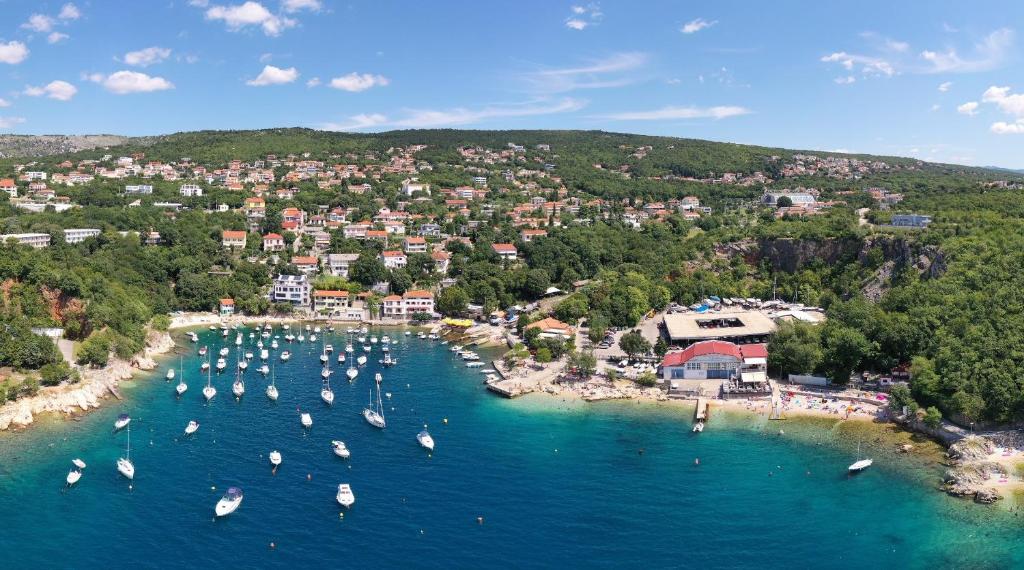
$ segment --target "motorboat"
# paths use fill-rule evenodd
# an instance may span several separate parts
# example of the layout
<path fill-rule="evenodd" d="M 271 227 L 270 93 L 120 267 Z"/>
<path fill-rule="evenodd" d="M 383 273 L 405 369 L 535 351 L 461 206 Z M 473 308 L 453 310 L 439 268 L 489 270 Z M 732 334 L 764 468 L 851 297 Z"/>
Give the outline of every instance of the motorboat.
<path fill-rule="evenodd" d="M 173 380 L 175 376 L 175 372 L 173 368 L 169 368 L 166 374 L 166 380 L 168 381 Z"/>
<path fill-rule="evenodd" d="M 190 341 L 194 343 L 198 342 L 198 335 L 193 331 L 194 332 L 189 332 L 188 334 Z"/>
<path fill-rule="evenodd" d="M 256 345 L 258 349 L 262 349 L 264 348 L 264 344 L 262 340 L 258 340 L 256 344 Z"/>
<path fill-rule="evenodd" d="M 337 359 L 337 363 L 341 364 L 345 363 L 346 359 L 346 357 L 344 353 L 339 353 Z"/>
<path fill-rule="evenodd" d="M 354 352 L 354 348 L 352 344 L 353 343 L 348 343 L 345 348 L 345 352 L 350 353 Z"/>
<path fill-rule="evenodd" d="M 410 331 L 405 331 L 405 336 L 411 336 L 412 332 Z"/>
<path fill-rule="evenodd" d="M 702 432 L 704 428 L 704 423 L 703 421 L 699 421 L 694 424 L 694 425 L 692 429 L 693 432 L 698 433 Z"/>
<path fill-rule="evenodd" d="M 371 350 L 371 346 L 369 345 L 365 345 L 364 343 L 363 348 L 362 346 L 364 352 L 369 353 Z"/>
<path fill-rule="evenodd" d="M 351 507 L 355 501 L 354 495 L 349 484 L 339 484 L 336 498 L 338 503 L 345 508 Z"/>
<path fill-rule="evenodd" d="M 68 486 L 72 486 L 79 481 L 82 475 L 81 470 L 77 469 L 71 469 L 66 477 L 66 482 Z"/>
<path fill-rule="evenodd" d="M 271 347 L 272 349 L 276 349 L 279 348 L 279 344 L 276 339 L 271 342 Z"/>
<path fill-rule="evenodd" d="M 356 360 L 357 364 L 361 366 L 361 365 L 365 365 L 367 361 L 367 359 L 365 355 L 359 355 Z"/>
<path fill-rule="evenodd" d="M 305 412 L 300 414 L 300 421 L 301 425 L 305 428 L 310 428 L 313 422 L 310 414 Z"/>
<path fill-rule="evenodd" d="M 424 429 L 417 434 L 416 438 L 420 445 L 424 448 L 433 452 L 435 445 L 434 441 L 432 437 L 428 432 L 425 425 Z"/>
<path fill-rule="evenodd" d="M 392 358 L 390 352 L 384 354 L 384 358 L 378 362 L 385 367 L 390 367 L 397 364 L 397 360 Z"/>
<path fill-rule="evenodd" d="M 329 357 L 327 353 L 323 352 L 320 356 L 320 362 L 322 363 L 326 363 L 329 361 Z"/>
<path fill-rule="evenodd" d="M 82 460 L 78 458 L 76 458 L 72 460 L 72 462 L 77 468 L 81 469 L 85 469 L 86 467 L 86 463 Z"/>
<path fill-rule="evenodd" d="M 243 494 L 241 489 L 236 487 L 230 487 L 225 494 L 217 503 L 215 507 L 215 512 L 217 517 L 221 517 L 229 515 L 237 510 L 243 499 Z"/>
<path fill-rule="evenodd" d="M 207 361 L 203 361 L 201 364 L 201 371 L 206 371 L 210 368 L 210 364 L 208 360 Z"/>
<path fill-rule="evenodd" d="M 332 344 L 325 344 L 324 347 L 324 353 L 325 351 L 328 355 L 329 354 L 333 353 L 334 349 Z"/>
<path fill-rule="evenodd" d="M 222 372 L 226 367 L 226 360 L 223 358 L 218 358 L 216 365 L 216 368 L 218 372 Z"/>
<path fill-rule="evenodd" d="M 331 443 L 334 454 L 341 458 L 346 459 L 350 457 L 350 453 L 343 441 L 337 440 L 331 441 Z"/>
<path fill-rule="evenodd" d="M 124 457 L 119 457 L 116 463 L 117 469 L 122 475 L 130 480 L 134 479 L 135 468 L 130 459 L 130 428 L 129 426 L 127 433 L 126 453 Z"/>
<path fill-rule="evenodd" d="M 245 354 L 245 358 L 246 360 L 250 360 L 253 359 L 254 355 L 252 352 L 246 352 Z"/>
<path fill-rule="evenodd" d="M 473 368 L 477 368 L 482 367 L 486 365 L 484 362 L 476 361 L 471 361 L 466 363 L 466 367 Z"/>
<path fill-rule="evenodd" d="M 206 356 L 206 355 L 208 351 L 208 346 L 204 346 L 200 348 L 198 352 L 199 356 Z"/>
<path fill-rule="evenodd" d="M 289 360 L 291 355 L 290 351 L 286 350 L 281 353 L 280 357 L 281 361 L 287 361 Z"/>
<path fill-rule="evenodd" d="M 387 335 L 383 335 L 380 340 L 381 340 L 381 343 L 386 344 L 390 342 L 390 337 Z"/>
<path fill-rule="evenodd" d="M 295 340 L 295 336 L 289 333 L 290 334 L 285 335 L 284 340 L 288 342 L 292 342 Z"/>
<path fill-rule="evenodd" d="M 357 337 L 358 344 L 365 344 L 366 340 L 366 337 L 365 336 L 361 336 Z"/>
<path fill-rule="evenodd" d="M 265 375 L 269 374 L 270 370 L 269 366 L 265 364 L 263 364 L 258 370 L 261 374 Z"/>
<path fill-rule="evenodd" d="M 267 360 L 269 357 L 269 351 L 266 349 L 261 349 L 260 354 L 261 361 L 262 360 Z"/>
<path fill-rule="evenodd" d="M 370 343 L 373 344 L 377 344 L 378 342 L 378 338 L 375 336 L 371 336 L 370 339 Z"/>
<path fill-rule="evenodd" d="M 114 425 L 114 430 L 119 430 L 124 428 L 128 426 L 131 421 L 130 415 L 123 413 L 116 418 Z"/>
<path fill-rule="evenodd" d="M 304 342 L 306 339 L 306 337 L 302 334 L 300 333 L 296 338 L 296 340 L 300 343 Z"/>
<path fill-rule="evenodd" d="M 318 337 L 314 334 L 311 334 L 309 337 L 310 342 L 316 342 L 317 338 Z"/>
<path fill-rule="evenodd" d="M 311 330 L 311 325 L 307 324 L 305 326 L 305 331 L 307 331 L 307 332 Z"/>
<path fill-rule="evenodd" d="M 248 368 L 248 364 L 245 360 L 241 360 L 238 362 L 238 366 L 239 370 L 244 371 Z"/>
<path fill-rule="evenodd" d="M 316 326 L 315 328 L 314 326 L 313 332 L 319 334 L 323 331 L 322 330 L 320 326 Z"/>
<path fill-rule="evenodd" d="M 227 347 L 222 347 L 219 352 L 219 356 L 223 357 L 227 356 L 229 353 L 229 348 Z"/>
<path fill-rule="evenodd" d="M 276 468 L 282 463 L 282 456 L 280 452 L 276 450 L 274 450 L 269 453 L 269 460 L 271 464 Z"/>
<path fill-rule="evenodd" d="M 199 428 L 199 423 L 193 420 L 189 422 L 184 431 L 184 433 L 186 436 L 194 434 Z"/>
<path fill-rule="evenodd" d="M 222 337 L 225 337 L 225 339 L 228 335 L 228 330 L 226 327 L 222 327 Z"/>

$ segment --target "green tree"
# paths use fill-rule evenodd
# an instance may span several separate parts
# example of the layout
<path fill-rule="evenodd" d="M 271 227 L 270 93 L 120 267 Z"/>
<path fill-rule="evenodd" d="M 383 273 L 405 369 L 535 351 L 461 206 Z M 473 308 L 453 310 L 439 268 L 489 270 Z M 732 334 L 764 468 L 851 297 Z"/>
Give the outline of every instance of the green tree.
<path fill-rule="evenodd" d="M 768 364 L 771 369 L 783 377 L 788 373 L 803 374 L 813 373 L 819 366 L 823 358 L 819 328 L 814 325 L 795 321 L 782 323 L 770 338 L 768 346 Z"/>
<path fill-rule="evenodd" d="M 465 290 L 456 285 L 443 288 L 437 297 L 437 308 L 440 313 L 447 316 L 458 316 L 462 314 L 466 311 L 469 301 L 469 297 Z"/>
<path fill-rule="evenodd" d="M 627 355 L 631 359 L 647 354 L 651 349 L 651 345 L 642 335 L 639 331 L 631 331 L 622 335 L 619 340 L 619 346 Z"/>
<path fill-rule="evenodd" d="M 383 262 L 378 259 L 375 254 L 364 252 L 351 266 L 349 276 L 355 281 L 367 287 L 372 287 L 375 283 L 384 282 L 389 280 L 389 273 Z"/>
<path fill-rule="evenodd" d="M 929 428 L 936 429 L 941 425 L 942 415 L 938 408 L 933 406 L 929 406 L 926 411 L 923 421 Z"/>
<path fill-rule="evenodd" d="M 589 304 L 585 295 L 576 293 L 571 295 L 560 302 L 556 307 L 554 311 L 554 316 L 559 320 L 569 324 L 574 325 L 582 318 L 587 315 L 589 308 Z"/>
<path fill-rule="evenodd" d="M 851 375 L 861 362 L 871 354 L 871 344 L 861 331 L 847 326 L 830 324 L 826 327 L 823 337 L 823 365 L 834 382 L 844 384 L 848 382 Z"/>
<path fill-rule="evenodd" d="M 536 350 L 535 360 L 539 363 L 547 363 L 552 362 L 553 358 L 550 348 L 542 346 Z"/>
<path fill-rule="evenodd" d="M 596 372 L 597 366 L 597 360 L 592 351 L 574 351 L 569 353 L 568 362 L 569 366 L 577 369 L 578 374 L 584 378 L 588 378 Z"/>

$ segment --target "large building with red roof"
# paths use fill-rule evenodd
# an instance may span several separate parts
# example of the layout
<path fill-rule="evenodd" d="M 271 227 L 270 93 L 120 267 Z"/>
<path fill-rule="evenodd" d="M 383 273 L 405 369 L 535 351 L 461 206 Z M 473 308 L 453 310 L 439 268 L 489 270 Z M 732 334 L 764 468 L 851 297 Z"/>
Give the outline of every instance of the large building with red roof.
<path fill-rule="evenodd" d="M 671 352 L 665 355 L 661 363 L 662 377 L 671 392 L 693 392 L 695 387 L 709 380 L 736 382 L 740 384 L 760 385 L 767 381 L 767 350 L 765 344 L 746 344 L 742 345 L 720 340 L 709 340 L 694 343 L 683 350 Z"/>

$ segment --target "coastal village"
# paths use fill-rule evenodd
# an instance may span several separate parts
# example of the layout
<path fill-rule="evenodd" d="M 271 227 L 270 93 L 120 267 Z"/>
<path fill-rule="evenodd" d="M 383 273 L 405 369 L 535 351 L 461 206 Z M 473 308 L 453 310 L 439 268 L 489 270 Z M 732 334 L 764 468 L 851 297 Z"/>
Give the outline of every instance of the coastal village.
<path fill-rule="evenodd" d="M 500 346 L 505 350 L 487 371 L 485 387 L 507 398 L 537 392 L 592 401 L 618 399 L 695 401 L 695 431 L 703 430 L 712 406 L 752 412 L 778 419 L 795 414 L 868 419 L 889 417 L 887 392 L 910 381 L 907 365 L 841 382 L 803 370 L 769 378 L 768 341 L 781 323 L 822 324 L 824 310 L 796 301 L 702 295 L 691 306 L 672 303 L 643 315 L 634 327 L 595 327 L 557 319 L 559 304 L 594 287 L 594 280 L 534 284 L 533 299 L 464 293 L 468 252 L 510 272 L 524 267 L 524 256 L 543 246 L 550 233 L 596 222 L 620 223 L 637 231 L 679 220 L 695 224 L 715 211 L 695 195 L 643 203 L 610 200 L 567 189 L 558 173 L 559 149 L 548 144 L 524 145 L 510 142 L 502 148 L 459 147 L 457 163 L 442 165 L 467 183 L 449 186 L 428 181 L 441 165 L 419 157 L 427 144 L 321 157 L 306 153 L 233 160 L 209 165 L 186 157 L 170 162 L 148 159 L 144 152 L 57 163 L 48 168 L 35 162 L 16 165 L 14 177 L 0 179 L 11 206 L 28 212 L 70 215 L 81 206 L 71 198 L 99 185 L 114 189 L 127 209 L 152 208 L 171 221 L 198 209 L 220 219 L 219 242 L 225 258 L 265 267 L 270 279 L 257 297 L 218 297 L 211 310 L 175 313 L 172 329 L 267 320 L 426 326 L 432 335 L 465 349 Z M 908 230 L 926 229 L 931 217 L 899 210 L 903 195 L 874 186 L 836 192 L 826 201 L 819 189 L 801 184 L 780 187 L 788 179 L 804 181 L 814 176 L 853 182 L 870 173 L 916 168 L 874 160 L 795 154 L 789 163 L 775 156 L 776 173 L 724 174 L 707 177 L 656 177 L 705 185 L 762 186 L 761 197 L 732 207 L 770 210 L 775 218 L 796 219 L 824 214 L 859 191 L 890 217 L 884 227 Z M 171 245 L 153 226 L 118 230 L 108 226 L 3 234 L 1 240 L 35 248 L 50 248 L 56 240 L 75 245 L 111 232 L 152 249 Z M 96 406 L 105 389 L 92 387 L 56 404 L 43 397 L 9 405 L 0 415 L 0 427 L 26 425 L 38 411 L 72 411 Z M 354 198 L 351 206 L 330 206 L 306 199 L 327 192 Z M 620 147 L 624 160 L 644 160 L 653 147 Z M 500 218 L 512 231 L 484 234 L 479 231 Z M 608 163 L 592 165 L 631 178 L 631 168 Z M 97 376 L 74 362 L 74 346 L 68 346 L 64 358 L 86 376 Z M 231 268 L 209 271 L 213 277 L 231 278 Z"/>

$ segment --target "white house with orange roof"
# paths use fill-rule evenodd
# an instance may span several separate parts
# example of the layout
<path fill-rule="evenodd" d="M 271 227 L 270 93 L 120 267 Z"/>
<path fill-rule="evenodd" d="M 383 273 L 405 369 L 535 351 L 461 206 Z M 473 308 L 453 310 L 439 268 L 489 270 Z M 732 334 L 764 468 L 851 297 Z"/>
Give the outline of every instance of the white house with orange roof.
<path fill-rule="evenodd" d="M 380 258 L 384 265 L 389 269 L 405 268 L 407 264 L 407 257 L 405 253 L 399 250 L 385 250 L 380 254 Z"/>
<path fill-rule="evenodd" d="M 285 243 L 284 238 L 282 235 L 275 233 L 269 233 L 263 236 L 263 251 L 268 252 L 283 251 L 285 248 Z"/>
<path fill-rule="evenodd" d="M 492 243 L 492 249 L 502 260 L 515 261 L 517 258 L 517 249 L 513 244 L 509 243 Z"/>
<path fill-rule="evenodd" d="M 417 236 L 412 236 L 404 238 L 403 242 L 403 249 L 407 254 L 416 253 L 426 253 L 427 249 L 427 244 L 425 238 Z"/>
<path fill-rule="evenodd" d="M 222 233 L 222 246 L 226 248 L 237 249 L 243 249 L 246 247 L 247 239 L 247 231 L 225 230 Z"/>

